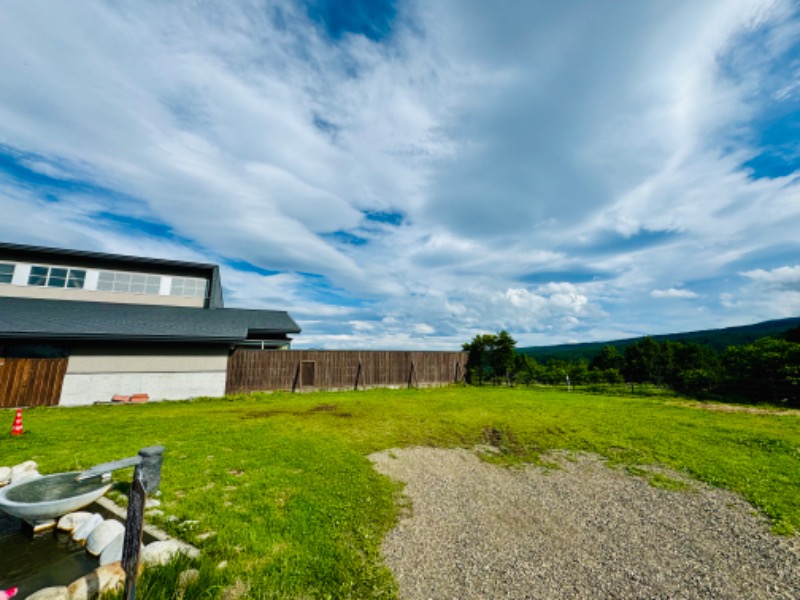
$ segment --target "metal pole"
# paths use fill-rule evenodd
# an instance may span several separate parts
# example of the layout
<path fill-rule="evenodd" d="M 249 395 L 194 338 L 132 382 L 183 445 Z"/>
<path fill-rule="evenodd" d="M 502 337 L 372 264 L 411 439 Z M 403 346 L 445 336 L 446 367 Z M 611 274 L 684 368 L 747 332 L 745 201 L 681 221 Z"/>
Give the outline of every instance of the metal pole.
<path fill-rule="evenodd" d="M 165 448 L 162 446 L 152 446 L 140 449 L 138 454 L 142 459 L 140 466 L 142 480 L 146 493 L 151 496 L 158 495 L 158 490 L 161 478 L 161 470 L 163 462 L 163 455 Z"/>
<path fill-rule="evenodd" d="M 125 573 L 124 600 L 135 600 L 135 593 L 138 574 L 140 549 L 142 537 L 143 521 L 146 492 L 142 481 L 141 466 L 137 465 L 135 469 L 129 497 L 128 509 L 126 519 L 126 525 L 123 545 L 122 566 Z"/>

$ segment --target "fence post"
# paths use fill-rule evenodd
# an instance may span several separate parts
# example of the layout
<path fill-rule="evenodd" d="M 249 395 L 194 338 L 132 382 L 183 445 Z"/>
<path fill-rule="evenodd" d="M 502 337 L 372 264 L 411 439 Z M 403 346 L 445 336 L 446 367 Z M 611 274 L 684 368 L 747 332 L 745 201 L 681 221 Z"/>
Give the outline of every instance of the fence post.
<path fill-rule="evenodd" d="M 300 367 L 301 363 L 299 362 L 298 361 L 297 365 L 292 385 L 291 392 L 294 393 L 299 379 L 300 371 Z"/>
<path fill-rule="evenodd" d="M 419 384 L 418 380 L 416 376 L 415 368 L 413 360 L 412 359 L 410 366 L 410 370 L 408 380 L 408 388 L 410 389 L 412 386 L 412 378 L 416 379 L 416 386 L 418 389 L 419 385 Z"/>
<path fill-rule="evenodd" d="M 358 385 L 359 379 L 361 375 L 362 369 L 362 365 L 361 361 L 359 361 L 354 385 L 354 391 L 358 391 Z"/>
<path fill-rule="evenodd" d="M 142 537 L 143 522 L 146 493 L 142 480 L 141 465 L 136 465 L 130 491 L 123 545 L 122 566 L 125 573 L 124 600 L 134 600 L 138 573 L 140 549 Z"/>

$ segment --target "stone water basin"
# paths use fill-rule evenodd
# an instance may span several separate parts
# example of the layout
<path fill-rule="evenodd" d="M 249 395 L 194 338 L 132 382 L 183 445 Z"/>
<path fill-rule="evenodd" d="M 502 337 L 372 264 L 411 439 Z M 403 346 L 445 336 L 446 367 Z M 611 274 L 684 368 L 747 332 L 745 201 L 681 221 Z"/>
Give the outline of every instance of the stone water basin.
<path fill-rule="evenodd" d="M 82 472 L 65 472 L 26 480 L 0 489 L 0 510 L 10 515 L 32 522 L 56 518 L 68 513 L 76 511 L 92 503 L 106 493 L 111 488 L 111 483 L 97 478 L 77 482 L 76 477 Z"/>

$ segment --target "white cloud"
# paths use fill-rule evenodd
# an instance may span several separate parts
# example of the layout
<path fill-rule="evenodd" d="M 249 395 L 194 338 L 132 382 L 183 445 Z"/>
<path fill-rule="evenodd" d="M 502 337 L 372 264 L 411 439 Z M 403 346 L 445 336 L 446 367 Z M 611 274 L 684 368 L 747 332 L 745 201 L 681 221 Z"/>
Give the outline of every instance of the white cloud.
<path fill-rule="evenodd" d="M 769 270 L 758 269 L 741 273 L 746 277 L 762 288 L 792 291 L 800 292 L 800 265 L 785 266 Z"/>
<path fill-rule="evenodd" d="M 797 98 L 797 66 L 786 59 L 798 38 L 798 13 L 790 0 L 721 0 L 603 5 L 586 0 L 569 4 L 402 1 L 392 35 L 379 42 L 354 34 L 332 41 L 293 1 L 252 1 L 216 7 L 142 1 L 132 5 L 10 0 L 0 10 L 0 153 L 15 155 L 22 167 L 63 182 L 54 187 L 0 172 L 0 238 L 11 241 L 221 262 L 228 305 L 287 308 L 305 329 L 298 344 L 334 347 L 456 347 L 476 333 L 505 328 L 528 343 L 704 328 L 800 312 L 795 296 L 796 270 L 785 257 L 800 251 L 800 183 L 794 174 L 758 179 L 742 164 L 759 154 L 758 118 Z M 365 213 L 394 213 L 394 224 L 366 219 Z M 692 303 L 652 303 L 651 298 L 695 299 Z"/>
<path fill-rule="evenodd" d="M 671 298 L 690 299 L 697 298 L 698 294 L 690 290 L 679 288 L 671 288 L 663 290 L 654 290 L 649 294 L 654 298 Z"/>

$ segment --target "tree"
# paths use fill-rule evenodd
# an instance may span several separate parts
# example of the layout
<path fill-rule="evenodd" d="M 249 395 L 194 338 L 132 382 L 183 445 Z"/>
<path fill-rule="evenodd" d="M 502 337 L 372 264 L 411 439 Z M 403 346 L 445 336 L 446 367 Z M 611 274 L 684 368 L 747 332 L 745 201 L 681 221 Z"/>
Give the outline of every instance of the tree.
<path fill-rule="evenodd" d="M 800 345 L 783 339 L 763 338 L 749 345 L 728 347 L 722 356 L 725 369 L 726 389 L 754 401 L 780 402 L 787 401 L 797 405 L 800 394 Z"/>
<path fill-rule="evenodd" d="M 490 376 L 490 371 L 489 354 L 495 338 L 494 334 L 477 334 L 471 342 L 462 344 L 462 349 L 468 352 L 467 368 L 467 378 L 469 383 L 482 385 L 484 378 Z"/>
<path fill-rule="evenodd" d="M 791 342 L 795 343 L 800 344 L 800 326 L 794 328 L 787 331 L 783 336 L 785 340 Z"/>
<path fill-rule="evenodd" d="M 666 384 L 677 391 L 691 394 L 706 393 L 712 390 L 719 382 L 721 375 L 721 367 L 718 355 L 713 349 L 708 346 L 695 343 L 682 343 L 666 342 L 671 345 L 668 368 L 665 378 Z"/>
<path fill-rule="evenodd" d="M 489 360 L 495 382 L 500 378 L 510 376 L 513 371 L 516 341 L 510 335 L 507 331 L 501 330 L 494 338 L 493 342 L 489 350 Z"/>
<path fill-rule="evenodd" d="M 651 337 L 647 337 L 626 347 L 624 352 L 625 364 L 623 373 L 627 381 L 638 383 L 648 383 L 662 384 L 665 367 L 664 355 L 660 346 Z"/>
<path fill-rule="evenodd" d="M 589 370 L 594 370 L 605 371 L 609 369 L 614 369 L 618 371 L 623 371 L 625 364 L 625 359 L 615 346 L 608 344 L 601 349 L 600 353 L 593 358 L 589 365 Z"/>
<path fill-rule="evenodd" d="M 535 382 L 539 382 L 542 380 L 545 368 L 536 361 L 533 357 L 520 353 L 516 353 L 514 361 L 514 381 L 528 385 Z"/>
<path fill-rule="evenodd" d="M 477 334 L 471 342 L 463 344 L 462 348 L 469 353 L 467 365 L 468 382 L 482 385 L 485 379 L 490 379 L 497 384 L 501 378 L 509 377 L 514 374 L 515 358 L 515 350 L 516 342 L 507 331 L 503 330 L 496 334 Z"/>

